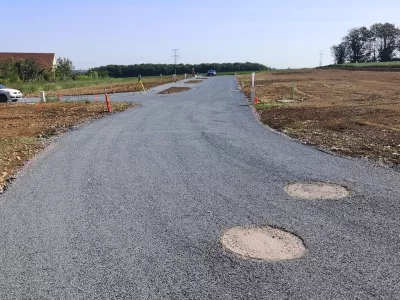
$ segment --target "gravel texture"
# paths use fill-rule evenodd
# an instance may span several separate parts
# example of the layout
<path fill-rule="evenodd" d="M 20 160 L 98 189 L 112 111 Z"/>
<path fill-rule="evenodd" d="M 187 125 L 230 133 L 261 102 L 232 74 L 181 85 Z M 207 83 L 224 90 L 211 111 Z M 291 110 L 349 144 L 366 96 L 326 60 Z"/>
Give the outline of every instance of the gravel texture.
<path fill-rule="evenodd" d="M 400 173 L 359 160 L 334 156 L 303 145 L 265 127 L 257 121 L 231 76 L 212 78 L 192 87 L 188 92 L 172 95 L 156 95 L 157 90 L 128 98 L 143 105 L 139 108 L 103 118 L 61 137 L 25 167 L 11 186 L 0 198 L 0 299 L 359 299 L 396 299 L 400 293 Z M 284 229 L 302 238 L 308 250 L 307 255 L 300 259 L 277 262 L 262 262 L 241 259 L 222 248 L 220 238 L 227 229 L 239 226 L 257 226 L 270 225 Z M 351 195 L 339 201 L 314 201 L 294 199 L 283 189 L 289 183 L 320 181 L 340 184 L 352 190 Z"/>

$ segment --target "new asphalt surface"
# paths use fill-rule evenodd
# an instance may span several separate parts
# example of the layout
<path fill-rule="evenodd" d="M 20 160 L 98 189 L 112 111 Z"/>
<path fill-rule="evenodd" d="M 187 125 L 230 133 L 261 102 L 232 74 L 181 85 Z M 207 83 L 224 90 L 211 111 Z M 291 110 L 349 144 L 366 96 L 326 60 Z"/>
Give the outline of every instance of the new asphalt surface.
<path fill-rule="evenodd" d="M 257 121 L 233 77 L 217 77 L 208 79 L 186 92 L 173 95 L 137 95 L 128 99 L 142 103 L 141 107 L 94 121 L 62 136 L 23 169 L 12 185 L 0 198 L 0 299 L 400 299 L 400 173 L 365 161 L 334 156 L 303 145 L 265 127 Z M 242 259 L 223 250 L 219 238 L 229 228 L 248 225 L 271 225 L 281 227 L 301 237 L 308 249 L 307 255 L 297 260 L 269 262 Z M 325 181 L 345 185 L 352 191 L 350 196 L 338 201 L 310 201 L 291 198 L 284 190 L 285 184 L 304 181 Z"/>

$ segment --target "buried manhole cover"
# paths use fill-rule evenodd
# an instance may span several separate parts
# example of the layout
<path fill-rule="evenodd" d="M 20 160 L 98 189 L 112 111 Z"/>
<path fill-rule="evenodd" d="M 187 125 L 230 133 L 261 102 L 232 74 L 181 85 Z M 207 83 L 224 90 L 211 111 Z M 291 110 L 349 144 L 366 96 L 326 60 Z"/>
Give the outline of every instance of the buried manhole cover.
<path fill-rule="evenodd" d="M 349 195 L 350 191 L 343 186 L 329 183 L 317 182 L 312 183 L 299 183 L 291 184 L 285 187 L 286 192 L 292 196 L 298 198 L 306 199 L 311 200 L 337 200 L 345 197 Z"/>
<path fill-rule="evenodd" d="M 224 248 L 244 258 L 272 261 L 286 260 L 300 258 L 306 253 L 306 249 L 301 239 L 290 233 L 281 229 L 266 226 L 264 227 L 235 227 L 225 232 L 221 239 L 222 244 Z"/>

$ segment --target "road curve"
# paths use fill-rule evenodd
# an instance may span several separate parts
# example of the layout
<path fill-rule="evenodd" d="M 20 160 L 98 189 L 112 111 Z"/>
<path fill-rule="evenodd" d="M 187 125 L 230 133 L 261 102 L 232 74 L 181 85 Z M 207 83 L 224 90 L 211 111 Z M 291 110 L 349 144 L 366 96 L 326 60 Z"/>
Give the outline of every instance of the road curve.
<path fill-rule="evenodd" d="M 138 97 L 142 107 L 97 120 L 61 137 L 22 170 L 18 178 L 0 199 L 0 299 L 396 299 L 400 294 L 400 173 L 364 161 L 333 156 L 298 143 L 266 128 L 257 121 L 232 77 L 217 77 L 206 80 L 189 91 L 174 95 L 150 95 Z M 271 225 L 281 227 L 300 236 L 308 247 L 307 255 L 299 259 L 279 262 L 266 262 L 242 259 L 224 250 L 220 243 L 221 236 L 227 229 L 243 225 Z M 336 201 L 312 201 L 293 199 L 283 188 L 289 183 L 316 180 L 343 184 L 352 191 L 349 197 Z"/>

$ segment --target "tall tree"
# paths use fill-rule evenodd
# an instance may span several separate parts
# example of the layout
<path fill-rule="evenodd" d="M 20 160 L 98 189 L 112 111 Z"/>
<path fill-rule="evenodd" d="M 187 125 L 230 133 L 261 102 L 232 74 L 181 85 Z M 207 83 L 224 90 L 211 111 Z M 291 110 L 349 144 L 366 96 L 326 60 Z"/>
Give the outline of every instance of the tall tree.
<path fill-rule="evenodd" d="M 371 32 L 365 27 L 361 27 L 357 28 L 350 29 L 344 40 L 347 46 L 349 53 L 350 62 L 354 63 L 359 62 L 365 62 L 369 60 L 371 55 L 370 49 L 369 45 L 372 38 L 373 38 Z"/>
<path fill-rule="evenodd" d="M 378 51 L 379 60 L 384 62 L 387 61 L 391 61 L 394 57 L 395 51 L 398 46 L 400 38 L 400 29 L 396 28 L 395 24 L 387 23 L 377 23 L 372 25 L 370 31 L 374 38 L 375 45 L 374 50 Z"/>
<path fill-rule="evenodd" d="M 57 59 L 56 68 L 56 75 L 62 79 L 64 80 L 71 77 L 72 75 L 72 70 L 75 68 L 71 60 L 67 58 L 59 58 Z"/>
<path fill-rule="evenodd" d="M 346 61 L 348 55 L 347 46 L 345 42 L 343 42 L 337 45 L 333 45 L 331 48 L 332 55 L 334 58 L 335 64 L 344 64 Z"/>

